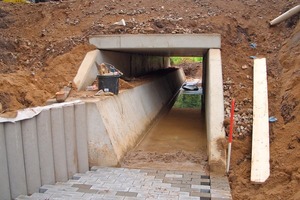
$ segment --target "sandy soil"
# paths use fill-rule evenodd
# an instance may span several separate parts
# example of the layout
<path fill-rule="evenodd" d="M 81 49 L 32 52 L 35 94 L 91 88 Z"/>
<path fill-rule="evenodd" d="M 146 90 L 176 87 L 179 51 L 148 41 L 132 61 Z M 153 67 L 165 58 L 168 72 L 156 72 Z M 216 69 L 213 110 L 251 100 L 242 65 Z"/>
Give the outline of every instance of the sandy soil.
<path fill-rule="evenodd" d="M 234 138 L 233 145 L 232 166 L 229 176 L 234 199 L 300 199 L 300 125 L 299 121 L 300 111 L 299 101 L 300 97 L 300 75 L 299 71 L 300 61 L 300 31 L 299 14 L 273 27 L 269 27 L 268 21 L 296 5 L 299 1 L 246 0 L 242 1 L 238 0 L 225 1 L 219 0 L 212 1 L 206 0 L 179 0 L 175 2 L 171 0 L 151 0 L 138 1 L 110 0 L 96 1 L 80 0 L 74 1 L 62 0 L 64 1 L 33 4 L 12 4 L 0 2 L 0 112 L 4 112 L 43 104 L 74 77 L 85 53 L 95 48 L 87 44 L 88 37 L 93 34 L 156 33 L 220 33 L 222 37 L 222 52 L 224 81 L 231 82 L 226 92 L 229 97 L 234 97 L 239 104 L 247 99 L 252 99 L 252 61 L 248 56 L 263 56 L 267 58 L 268 72 L 269 106 L 270 115 L 278 117 L 278 121 L 270 126 L 271 174 L 270 178 L 262 185 L 255 185 L 250 182 L 251 144 L 251 125 L 249 130 Z M 111 24 L 123 18 L 128 24 L 124 27 L 115 26 Z M 244 110 L 253 108 L 250 100 L 236 114 L 243 114 Z M 257 48 L 250 48 L 251 43 L 257 44 Z"/>

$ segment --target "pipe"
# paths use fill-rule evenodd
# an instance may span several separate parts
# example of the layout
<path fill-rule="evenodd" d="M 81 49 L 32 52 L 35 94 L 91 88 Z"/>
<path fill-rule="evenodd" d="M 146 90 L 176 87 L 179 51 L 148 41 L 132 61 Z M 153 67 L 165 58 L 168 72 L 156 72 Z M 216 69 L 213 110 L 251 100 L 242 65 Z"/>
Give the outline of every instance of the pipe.
<path fill-rule="evenodd" d="M 277 24 L 287 19 L 300 12 L 300 5 L 298 5 L 293 8 L 284 13 L 276 18 L 270 22 L 271 27 L 272 26 Z"/>

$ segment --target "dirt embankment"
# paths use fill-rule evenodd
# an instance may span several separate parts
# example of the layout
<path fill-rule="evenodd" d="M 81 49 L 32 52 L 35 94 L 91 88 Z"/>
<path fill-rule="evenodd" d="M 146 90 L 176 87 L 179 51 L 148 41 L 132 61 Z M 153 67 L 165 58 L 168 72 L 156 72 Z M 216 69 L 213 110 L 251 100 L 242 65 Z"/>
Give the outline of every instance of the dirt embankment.
<path fill-rule="evenodd" d="M 243 1 L 236 0 L 226 1 L 218 0 L 214 1 L 204 0 L 179 0 L 175 2 L 171 0 L 158 1 L 118 0 L 113 1 L 109 0 L 97 1 L 80 0 L 30 4 L 7 4 L 0 1 L 0 101 L 5 111 L 18 109 L 42 104 L 63 86 L 72 80 L 86 52 L 94 47 L 88 46 L 88 36 L 94 34 L 108 34 L 191 33 L 220 33 L 222 37 L 222 58 L 226 100 L 235 97 L 238 107 L 236 114 L 240 116 L 240 123 L 236 131 L 233 146 L 232 168 L 229 176 L 234 199 L 299 199 L 300 184 L 299 141 L 299 108 L 299 65 L 299 14 L 273 27 L 269 27 L 267 22 L 276 17 L 281 13 L 297 5 L 298 1 L 247 0 Z M 263 56 L 267 58 L 268 72 L 269 106 L 270 115 L 277 116 L 278 122 L 270 125 L 271 147 L 271 175 L 267 182 L 261 185 L 250 184 L 251 142 L 252 83 L 252 62 L 249 56 Z M 115 26 L 111 24 L 123 18 L 126 22 L 126 26 Z M 252 48 L 255 43 L 257 48 Z"/>

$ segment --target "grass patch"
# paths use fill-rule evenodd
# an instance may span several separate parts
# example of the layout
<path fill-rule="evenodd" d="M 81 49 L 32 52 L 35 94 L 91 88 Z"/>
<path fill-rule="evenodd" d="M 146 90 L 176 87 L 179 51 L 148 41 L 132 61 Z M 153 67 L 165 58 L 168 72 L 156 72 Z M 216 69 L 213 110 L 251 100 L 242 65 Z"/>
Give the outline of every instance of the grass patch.
<path fill-rule="evenodd" d="M 201 108 L 201 95 L 193 94 L 180 94 L 177 98 L 177 99 L 173 107 L 178 108 Z"/>
<path fill-rule="evenodd" d="M 179 65 L 183 63 L 188 63 L 201 62 L 203 61 L 203 57 L 170 57 L 171 63 L 171 65 Z"/>

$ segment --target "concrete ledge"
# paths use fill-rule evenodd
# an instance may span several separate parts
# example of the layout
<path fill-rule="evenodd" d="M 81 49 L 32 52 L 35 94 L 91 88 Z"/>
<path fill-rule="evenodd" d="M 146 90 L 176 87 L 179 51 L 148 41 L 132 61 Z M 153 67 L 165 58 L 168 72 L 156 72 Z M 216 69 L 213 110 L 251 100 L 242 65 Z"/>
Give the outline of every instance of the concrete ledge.
<path fill-rule="evenodd" d="M 223 85 L 222 72 L 221 53 L 219 49 L 211 49 L 208 51 L 207 60 L 206 73 L 205 104 L 206 120 L 208 152 L 209 162 L 211 172 L 216 172 L 225 173 L 225 166 L 226 162 L 225 155 L 226 148 L 223 144 L 225 139 L 225 133 L 223 125 L 224 117 L 224 108 Z"/>
<path fill-rule="evenodd" d="M 87 100 L 88 125 L 89 161 L 91 166 L 116 166 L 127 151 L 131 149 L 142 135 L 147 129 L 153 120 L 158 114 L 166 103 L 171 99 L 180 87 L 185 78 L 182 70 L 176 70 L 151 82 L 132 89 L 121 92 L 118 96 L 109 97 L 103 100 Z"/>

